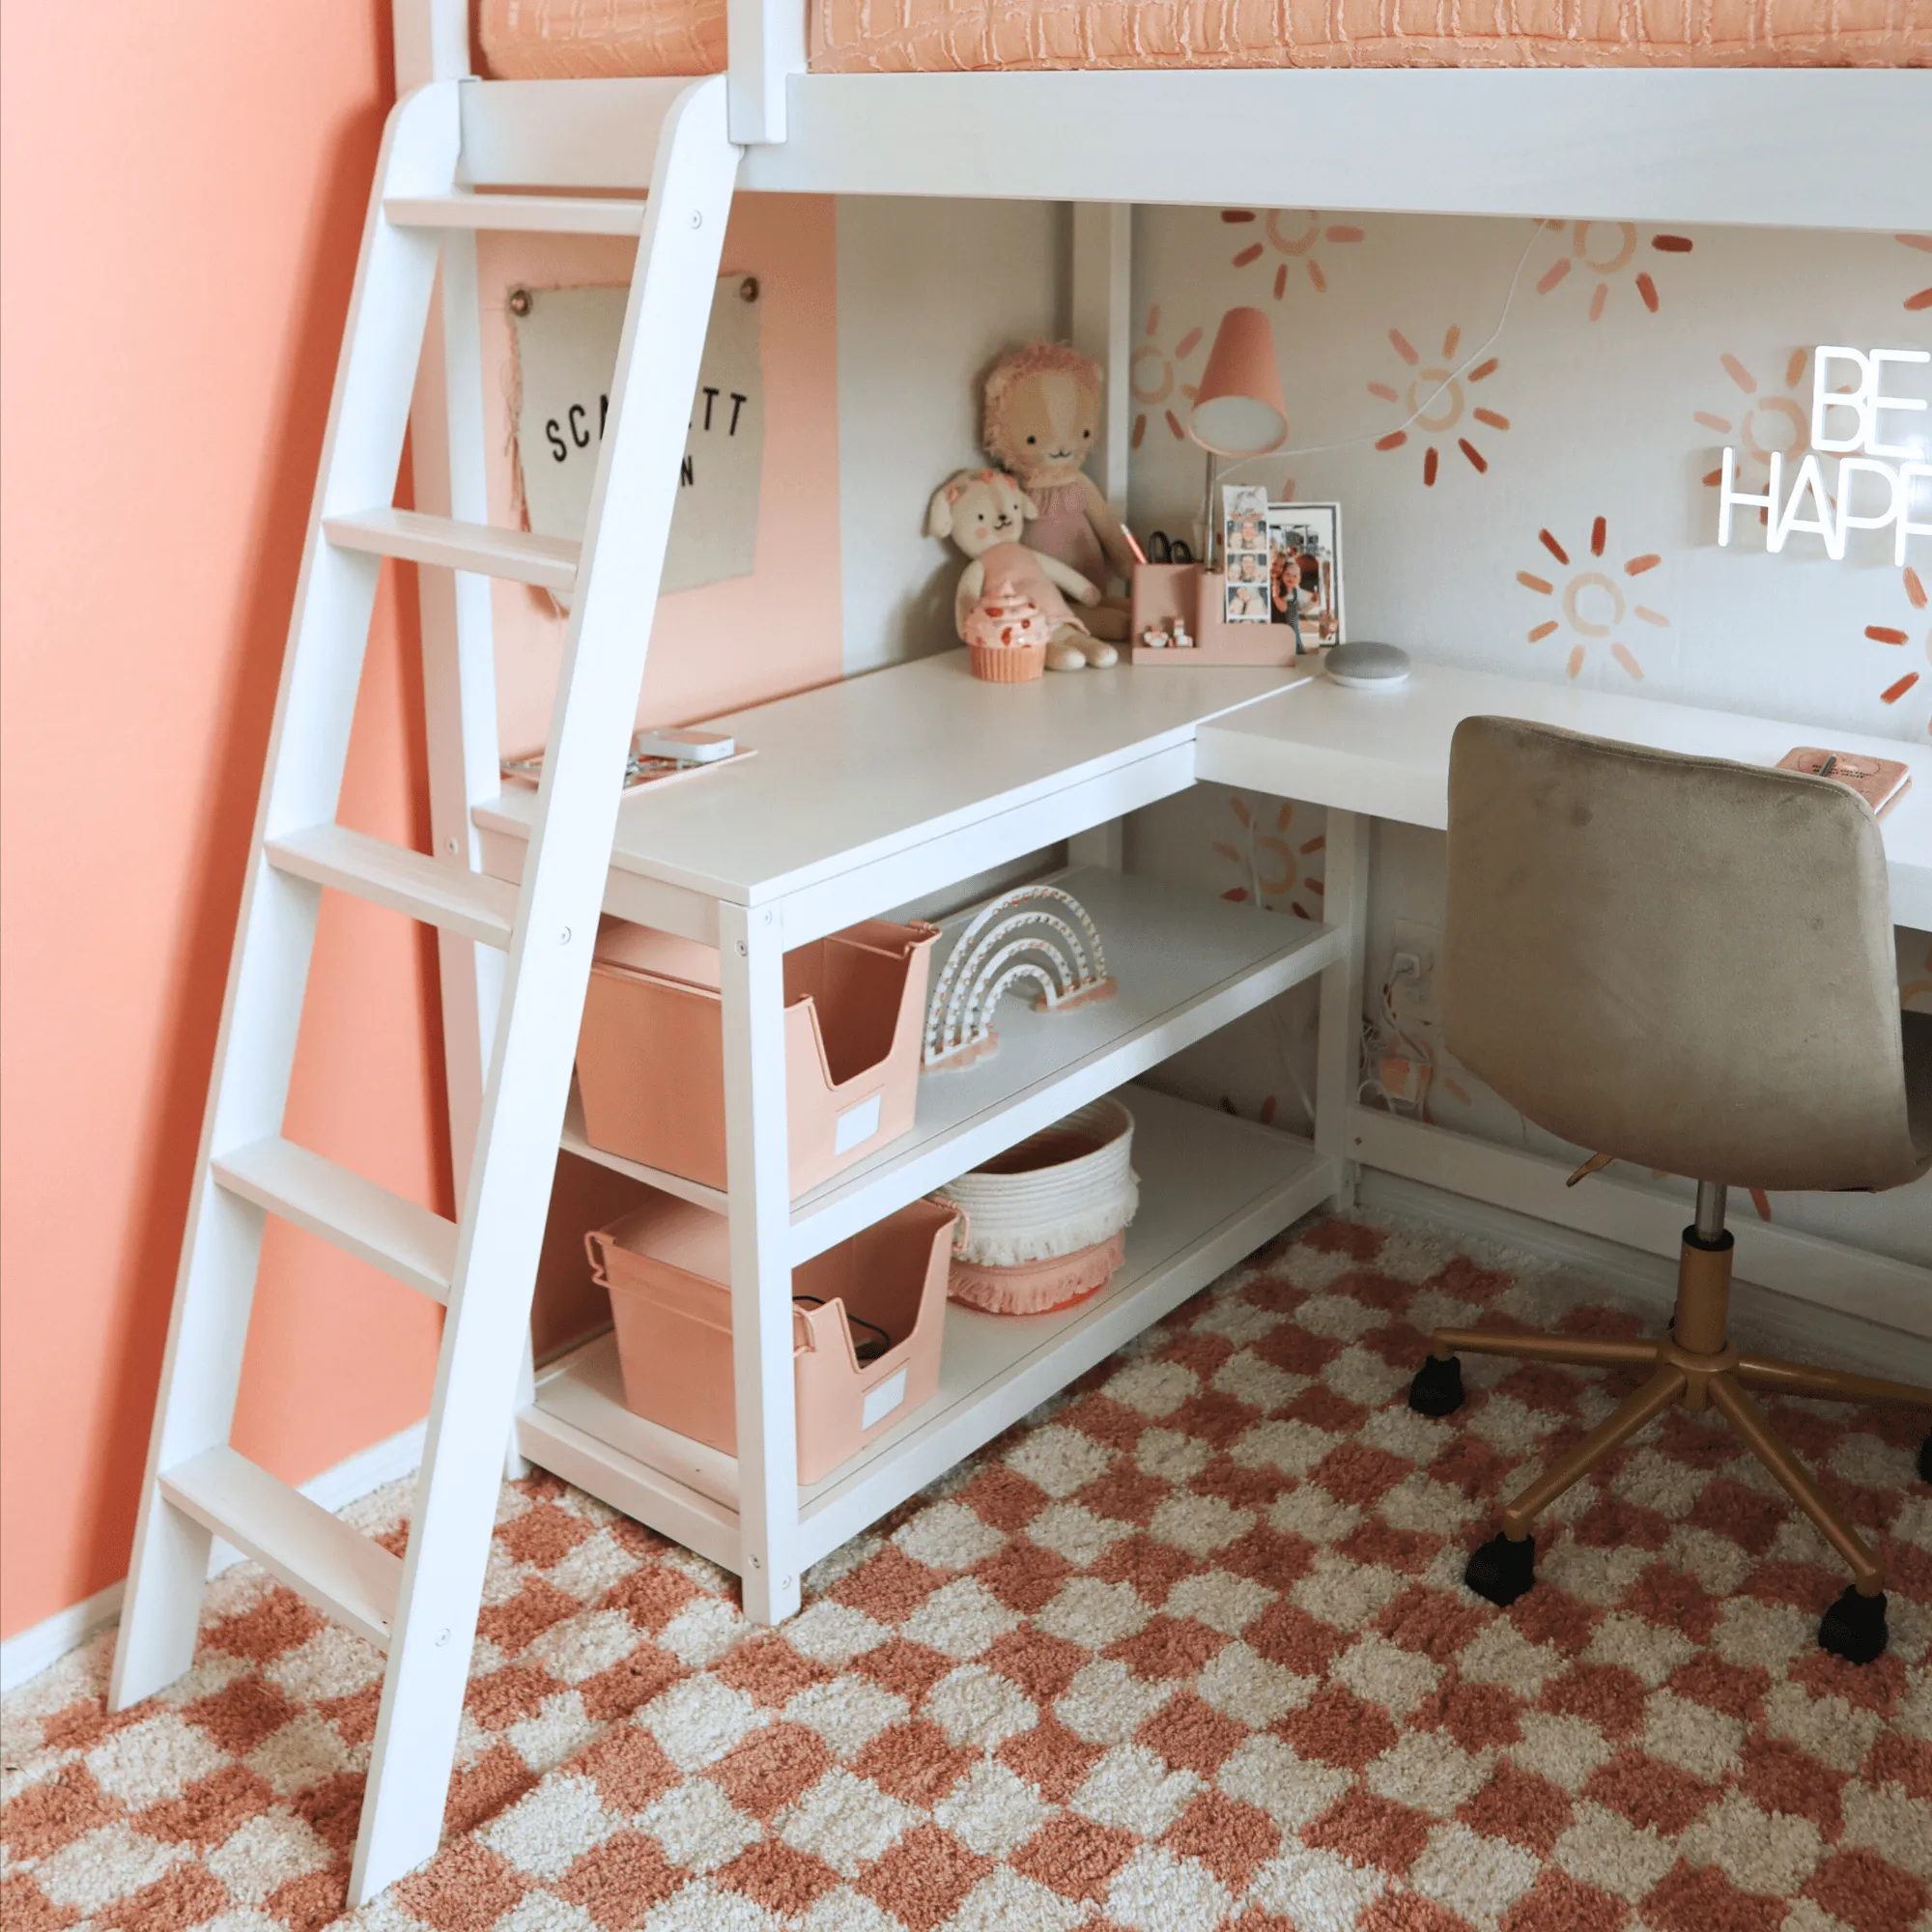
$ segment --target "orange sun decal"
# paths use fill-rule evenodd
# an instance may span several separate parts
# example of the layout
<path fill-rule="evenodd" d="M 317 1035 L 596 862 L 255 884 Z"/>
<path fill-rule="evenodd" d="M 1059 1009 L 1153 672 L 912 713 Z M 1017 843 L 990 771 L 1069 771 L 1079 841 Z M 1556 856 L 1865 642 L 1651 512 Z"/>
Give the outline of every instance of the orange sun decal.
<path fill-rule="evenodd" d="M 1151 415 L 1157 411 L 1176 440 L 1185 440 L 1185 431 L 1176 404 L 1194 401 L 1196 386 L 1181 380 L 1179 364 L 1199 349 L 1204 331 L 1198 327 L 1189 328 L 1169 351 L 1160 345 L 1161 308 L 1156 304 L 1149 310 L 1144 338 L 1135 348 L 1129 363 L 1129 390 L 1137 409 L 1131 432 L 1131 448 L 1140 448 Z"/>
<path fill-rule="evenodd" d="M 1243 228 L 1260 221 L 1261 240 L 1244 236 L 1231 262 L 1238 270 L 1271 256 L 1278 258 L 1274 264 L 1273 296 L 1279 301 L 1289 286 L 1292 269 L 1297 262 L 1316 293 L 1325 293 L 1328 283 L 1316 249 L 1321 242 L 1338 245 L 1360 243 L 1366 237 L 1360 226 L 1324 222 L 1318 211 L 1223 209 L 1222 222 Z"/>
<path fill-rule="evenodd" d="M 1916 618 L 1903 623 L 1878 623 L 1865 625 L 1863 633 L 1866 639 L 1883 645 L 1905 648 L 1910 646 L 1920 619 Z M 1925 613 L 1928 606 L 1927 590 L 1917 570 L 1908 564 L 1901 571 L 1902 585 L 1907 600 L 1915 612 Z M 1880 701 L 1888 706 L 1895 705 L 1920 683 L 1921 672 L 1912 668 L 1889 683 L 1879 694 Z M 1923 650 L 1928 663 L 1932 663 L 1932 622 L 1927 622 L 1923 635 Z M 1932 731 L 1932 720 L 1928 720 L 1928 731 Z"/>
<path fill-rule="evenodd" d="M 1741 473 L 1756 472 L 1752 487 L 1761 494 L 1772 454 L 1783 456 L 1787 477 L 1810 447 L 1808 404 L 1801 400 L 1800 384 L 1809 357 L 1808 350 L 1801 349 L 1792 353 L 1784 368 L 1782 392 L 1765 394 L 1756 375 L 1736 355 L 1726 351 L 1719 359 L 1728 379 L 1746 399 L 1735 421 L 1731 415 L 1701 410 L 1694 412 L 1694 421 L 1723 438 L 1740 438 L 1746 462 L 1737 466 Z M 1707 486 L 1716 488 L 1722 472 L 1716 468 L 1702 478 Z"/>
<path fill-rule="evenodd" d="M 1323 850 L 1326 838 L 1321 833 L 1296 842 L 1290 835 L 1295 807 L 1292 802 L 1266 800 L 1260 816 L 1238 793 L 1229 793 L 1229 803 L 1236 828 L 1228 840 L 1213 840 L 1212 852 L 1235 867 L 1241 882 L 1223 890 L 1221 896 L 1231 901 L 1263 905 L 1287 901 L 1288 910 L 1303 920 L 1318 920 L 1319 911 L 1302 902 L 1305 897 L 1319 902 L 1324 891 L 1324 879 L 1312 873 L 1306 862 Z M 1264 830 L 1264 819 L 1272 829 Z"/>
<path fill-rule="evenodd" d="M 1553 232 L 1571 231 L 1571 253 L 1559 257 L 1535 284 L 1538 295 L 1548 295 L 1577 270 L 1597 279 L 1589 303 L 1589 320 L 1600 321 L 1606 304 L 1611 281 L 1634 267 L 1639 255 L 1638 229 L 1634 223 L 1610 221 L 1546 222 L 1545 226 Z M 1655 280 L 1647 268 L 1634 270 L 1635 289 L 1645 307 L 1654 314 L 1660 309 L 1660 296 Z M 1651 236 L 1649 249 L 1665 254 L 1690 253 L 1694 242 L 1688 237 L 1662 233 Z"/>
<path fill-rule="evenodd" d="M 1538 532 L 1543 548 L 1570 574 L 1560 584 L 1526 569 L 1516 573 L 1518 582 L 1536 594 L 1559 599 L 1560 617 L 1542 620 L 1527 632 L 1528 642 L 1537 643 L 1566 628 L 1579 639 L 1570 649 L 1566 665 L 1567 676 L 1576 679 L 1585 664 L 1590 642 L 1607 640 L 1610 656 L 1635 681 L 1645 674 L 1635 655 L 1616 635 L 1630 615 L 1654 627 L 1668 627 L 1669 619 L 1655 609 L 1627 597 L 1623 582 L 1642 576 L 1662 561 L 1656 553 L 1630 557 L 1617 573 L 1590 563 L 1573 568 L 1571 555 L 1547 526 Z M 1607 520 L 1600 515 L 1593 522 L 1588 551 L 1592 559 L 1604 558 L 1607 543 Z"/>
<path fill-rule="evenodd" d="M 1932 309 L 1932 286 L 1926 286 L 1906 297 L 1902 305 L 1907 311 L 1918 312 Z M 1932 255 L 1932 234 L 1898 234 L 1895 239 L 1907 247 Z"/>
<path fill-rule="evenodd" d="M 1463 375 L 1450 379 L 1461 337 L 1460 327 L 1452 326 L 1442 339 L 1441 365 L 1424 365 L 1423 355 L 1396 328 L 1389 329 L 1389 341 L 1411 374 L 1405 389 L 1379 381 L 1368 384 L 1369 393 L 1383 401 L 1398 404 L 1415 418 L 1412 426 L 1395 430 L 1376 441 L 1377 450 L 1393 450 L 1409 441 L 1410 427 L 1425 443 L 1421 475 L 1426 486 L 1435 486 L 1438 472 L 1438 438 L 1454 438 L 1455 445 L 1478 474 L 1488 471 L 1488 460 L 1467 434 L 1454 435 L 1466 417 L 1502 433 L 1511 429 L 1509 418 L 1486 407 L 1471 407 L 1466 386 L 1488 380 L 1499 366 L 1499 357 L 1490 356 Z"/>

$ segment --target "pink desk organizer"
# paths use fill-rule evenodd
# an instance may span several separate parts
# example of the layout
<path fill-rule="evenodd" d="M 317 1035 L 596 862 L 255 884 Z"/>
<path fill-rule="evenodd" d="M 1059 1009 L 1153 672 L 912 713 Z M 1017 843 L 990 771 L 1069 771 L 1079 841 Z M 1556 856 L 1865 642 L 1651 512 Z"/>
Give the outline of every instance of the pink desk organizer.
<path fill-rule="evenodd" d="M 1131 627 L 1132 662 L 1137 666 L 1207 664 L 1275 667 L 1296 664 L 1293 630 L 1271 624 L 1229 624 L 1224 621 L 1225 580 L 1221 573 L 1208 573 L 1199 564 L 1138 564 L 1133 572 Z M 1140 641 L 1147 629 L 1164 629 L 1178 617 L 1197 640 L 1193 649 L 1149 648 Z M 1304 653 L 1303 662 L 1315 663 L 1313 653 Z"/>
<path fill-rule="evenodd" d="M 813 1484 L 936 1394 L 955 1208 L 950 1204 L 922 1199 L 801 1265 L 792 1276 L 794 1295 L 812 1297 L 817 1306 L 793 1305 L 793 1342 L 800 1482 Z M 701 1208 L 661 1195 L 624 1219 L 585 1237 L 593 1275 L 610 1292 L 627 1408 L 665 1428 L 731 1455 L 737 1454 L 727 1221 Z M 894 1345 L 876 1359 L 861 1364 L 854 1347 L 848 1314 L 884 1330 Z"/>
<path fill-rule="evenodd" d="M 722 1189 L 726 1185 L 722 1003 L 717 950 L 639 926 L 605 920 L 579 1034 L 577 1070 L 587 1139 L 602 1151 Z M 797 1197 L 912 1127 L 933 925 L 869 921 L 784 955 L 786 1082 L 792 1195 Z"/>

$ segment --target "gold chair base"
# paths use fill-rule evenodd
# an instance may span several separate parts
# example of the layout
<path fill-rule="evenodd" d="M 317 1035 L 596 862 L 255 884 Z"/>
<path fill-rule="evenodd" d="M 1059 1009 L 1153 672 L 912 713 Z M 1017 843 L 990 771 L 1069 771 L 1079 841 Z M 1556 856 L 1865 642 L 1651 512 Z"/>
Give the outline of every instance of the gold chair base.
<path fill-rule="evenodd" d="M 1747 1391 L 1752 1388 L 1849 1402 L 1903 1404 L 1932 1408 L 1932 1389 L 1738 1352 L 1726 1339 L 1732 1251 L 1728 1235 L 1719 1244 L 1699 1244 L 1687 1234 L 1680 1260 L 1678 1297 L 1669 1334 L 1655 1341 L 1625 1343 L 1548 1335 L 1441 1328 L 1432 1335 L 1432 1354 L 1441 1362 L 1463 1351 L 1578 1366 L 1638 1366 L 1652 1371 L 1645 1384 L 1505 1506 L 1502 1532 L 1512 1543 L 1523 1541 L 1535 1517 L 1644 1426 L 1672 1405 L 1715 1407 L 1851 1567 L 1857 1592 L 1872 1598 L 1884 1592 L 1884 1574 L 1876 1555 L 1829 1500 Z"/>

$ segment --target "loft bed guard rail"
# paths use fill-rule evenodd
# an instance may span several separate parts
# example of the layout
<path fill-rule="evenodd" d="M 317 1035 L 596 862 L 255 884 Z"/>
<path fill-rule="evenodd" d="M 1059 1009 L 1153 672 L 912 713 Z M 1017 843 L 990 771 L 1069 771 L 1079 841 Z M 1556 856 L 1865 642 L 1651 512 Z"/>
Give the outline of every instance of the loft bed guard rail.
<path fill-rule="evenodd" d="M 808 68 L 808 9 L 833 0 L 650 0 L 651 12 L 708 7 L 724 20 L 730 136 L 748 149 L 738 186 L 747 190 L 1156 203 L 1275 205 L 1475 214 L 1900 230 L 1932 223 L 1932 0 L 1887 0 L 1888 28 L 1841 55 L 1866 64 L 1825 66 L 1819 37 L 1769 36 L 1764 65 L 1711 66 L 1653 55 L 1633 65 L 1497 66 L 1492 43 L 1474 46 L 1469 65 L 1108 66 L 1036 71 L 839 72 Z M 690 75 L 608 73 L 557 79 L 496 79 L 464 0 L 393 0 L 401 84 L 477 74 L 464 92 L 463 176 L 472 186 L 647 187 L 659 127 Z M 578 35 L 645 11 L 640 0 L 569 9 Z M 564 17 L 517 0 L 517 18 Z"/>
<path fill-rule="evenodd" d="M 1378 0 L 929 0 L 917 9 L 871 0 L 397 0 L 398 72 L 408 80 L 475 73 L 492 79 L 682 78 L 726 71 L 732 138 L 752 147 L 789 141 L 793 110 L 815 99 L 829 109 L 856 98 L 818 82 L 969 75 L 1001 85 L 972 95 L 984 128 L 1030 151 L 1043 125 L 1017 115 L 1034 104 L 1156 103 L 1158 119 L 1139 124 L 1151 148 L 1183 148 L 1204 127 L 1179 110 L 1196 99 L 1246 113 L 1254 103 L 1316 104 L 1321 132 L 1347 135 L 1350 159 L 1402 128 L 1397 108 L 1413 91 L 1386 84 L 1395 71 L 1540 71 L 1541 85 L 1454 94 L 1515 116 L 1522 101 L 1598 100 L 1598 94 L 1554 83 L 1560 70 L 1708 77 L 1716 71 L 1893 71 L 1932 67 L 1932 0 L 1768 0 L 1744 8 L 1708 0 L 1655 0 L 1641 9 L 1589 10 L 1570 0 L 1477 0 L 1391 10 Z M 1811 149 L 1820 175 L 1844 180 L 1840 143 L 1858 124 L 1820 110 L 1833 90 L 1745 87 L 1709 93 L 1716 113 L 1734 128 L 1737 99 L 1798 108 L 1796 119 L 1761 123 L 1738 161 L 1747 166 L 1781 132 L 1790 151 Z M 1366 121 L 1322 113 L 1323 102 L 1358 100 L 1354 91 L 1321 87 L 1189 90 L 1065 88 L 1066 76 L 1135 71 L 1166 75 L 1355 74 L 1370 79 L 1370 100 L 1389 106 Z M 1673 131 L 1702 149 L 1706 90 L 1694 79 L 1685 86 L 1611 90 L 1604 99 L 1669 102 L 1673 114 L 1641 113 L 1622 128 L 1627 145 L 1669 149 Z M 1030 71 L 1045 76 L 1045 91 L 1008 85 Z M 896 89 L 901 99 L 923 102 L 936 89 Z M 1298 121 L 1274 119 L 1277 131 L 1299 130 Z M 960 151 L 981 160 L 991 142 Z"/>

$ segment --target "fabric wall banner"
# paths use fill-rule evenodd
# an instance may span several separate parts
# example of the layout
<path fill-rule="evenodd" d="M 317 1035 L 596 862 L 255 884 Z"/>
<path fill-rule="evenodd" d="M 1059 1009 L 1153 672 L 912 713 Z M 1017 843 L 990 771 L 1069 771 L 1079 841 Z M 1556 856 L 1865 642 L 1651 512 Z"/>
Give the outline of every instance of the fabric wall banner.
<path fill-rule="evenodd" d="M 582 540 L 628 294 L 621 286 L 524 290 L 510 307 L 518 364 L 517 464 L 528 526 L 536 534 Z M 753 573 L 755 561 L 764 421 L 758 301 L 742 297 L 748 278 L 736 272 L 719 282 L 722 298 L 714 300 L 692 414 L 663 579 L 666 593 Z"/>

